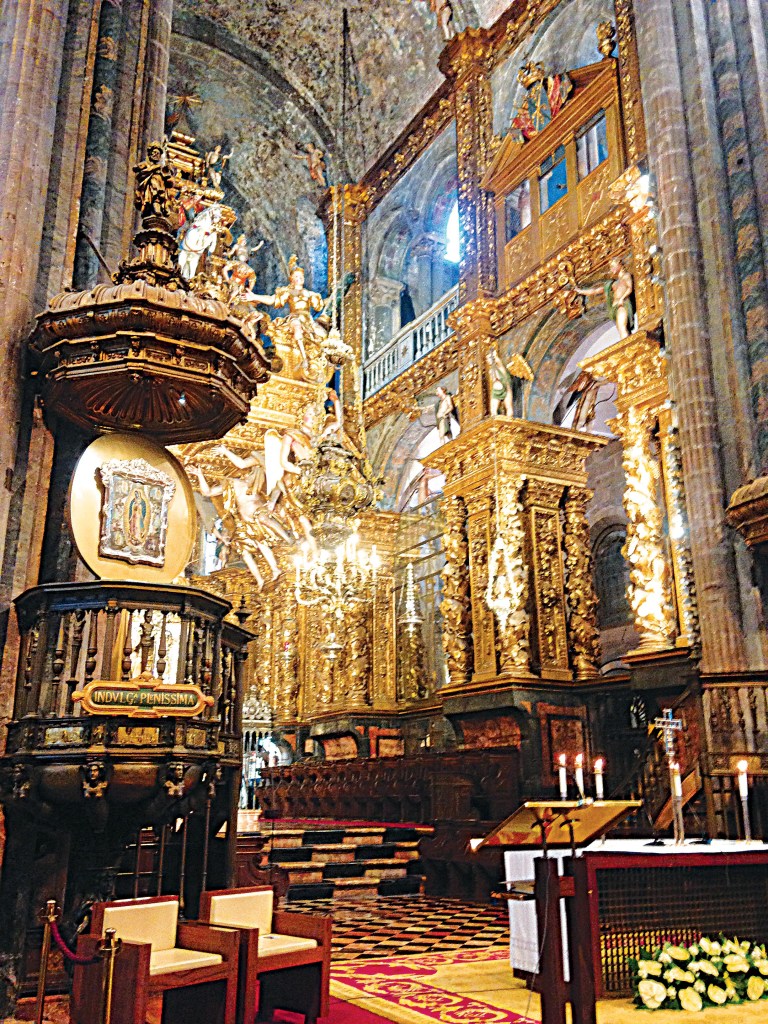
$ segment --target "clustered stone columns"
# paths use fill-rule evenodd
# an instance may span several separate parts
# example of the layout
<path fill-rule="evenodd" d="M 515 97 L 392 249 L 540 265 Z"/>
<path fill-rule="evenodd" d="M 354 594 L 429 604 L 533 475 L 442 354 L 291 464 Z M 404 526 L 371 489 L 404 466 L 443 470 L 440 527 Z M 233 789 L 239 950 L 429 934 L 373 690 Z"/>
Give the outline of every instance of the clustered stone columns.
<path fill-rule="evenodd" d="M 0 6 L 0 205 L 0 308 L 3 312 L 2 330 L 3 340 L 0 349 L 0 414 L 4 428 L 0 432 L 0 539 L 6 534 L 21 403 L 21 347 L 33 312 L 47 190 L 55 128 L 64 39 L 69 8 L 69 0 L 20 0 Z"/>
<path fill-rule="evenodd" d="M 745 668 L 747 663 L 741 625 L 738 583 L 734 555 L 725 520 L 726 500 L 706 306 L 703 261 L 683 94 L 673 0 L 645 0 L 634 6 L 646 120 L 655 127 L 649 138 L 650 165 L 656 176 L 661 213 L 660 232 L 666 288 L 666 337 L 670 360 L 670 389 L 677 408 L 687 499 L 696 512 L 690 523 L 690 545 L 699 598 L 703 671 L 726 672 Z"/>

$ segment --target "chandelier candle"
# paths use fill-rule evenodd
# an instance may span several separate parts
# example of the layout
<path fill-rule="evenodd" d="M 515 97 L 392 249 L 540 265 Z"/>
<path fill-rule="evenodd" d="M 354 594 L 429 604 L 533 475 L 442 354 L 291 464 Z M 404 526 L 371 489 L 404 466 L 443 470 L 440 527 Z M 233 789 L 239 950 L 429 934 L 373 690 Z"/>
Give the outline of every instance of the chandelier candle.
<path fill-rule="evenodd" d="M 567 800 L 567 783 L 566 760 L 566 754 L 560 754 L 558 760 L 559 766 L 558 770 L 560 795 L 561 800 Z"/>

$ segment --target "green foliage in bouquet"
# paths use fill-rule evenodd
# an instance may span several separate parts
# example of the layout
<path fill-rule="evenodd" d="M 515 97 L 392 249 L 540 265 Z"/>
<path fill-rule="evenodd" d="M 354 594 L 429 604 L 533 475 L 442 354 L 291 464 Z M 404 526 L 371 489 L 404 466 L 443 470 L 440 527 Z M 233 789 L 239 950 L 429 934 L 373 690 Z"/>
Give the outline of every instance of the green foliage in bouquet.
<path fill-rule="evenodd" d="M 679 946 L 668 942 L 652 951 L 641 949 L 639 956 L 630 958 L 634 999 L 636 1005 L 649 1009 L 679 1009 L 695 1012 L 709 1006 L 755 1001 L 768 997 L 768 958 L 765 945 L 758 945 L 747 940 L 727 939 L 721 934 L 717 940 L 703 937 L 691 946 Z"/>

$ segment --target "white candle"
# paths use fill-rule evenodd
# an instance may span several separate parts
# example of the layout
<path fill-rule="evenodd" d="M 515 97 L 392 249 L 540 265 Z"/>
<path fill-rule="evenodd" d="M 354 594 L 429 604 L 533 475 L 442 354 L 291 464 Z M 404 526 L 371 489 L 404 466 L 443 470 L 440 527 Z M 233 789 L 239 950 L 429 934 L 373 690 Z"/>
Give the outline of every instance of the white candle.
<path fill-rule="evenodd" d="M 560 796 L 561 800 L 567 800 L 567 784 L 566 761 L 566 754 L 560 754 L 558 760 L 559 766 L 558 770 L 559 780 Z"/>
<path fill-rule="evenodd" d="M 583 800 L 585 796 L 584 789 L 583 758 L 583 754 L 578 754 L 575 759 L 575 783 L 579 797 Z"/>
<path fill-rule="evenodd" d="M 681 798 L 683 794 L 682 791 L 682 785 L 679 766 L 676 762 L 671 765 L 673 794 L 676 797 Z"/>
<path fill-rule="evenodd" d="M 603 759 L 596 759 L 594 766 L 595 794 L 597 800 L 603 800 L 604 796 Z"/>
<path fill-rule="evenodd" d="M 747 773 L 748 767 L 748 763 L 746 760 L 742 760 L 737 763 L 738 773 L 739 792 L 741 800 L 746 800 L 748 797 L 748 777 Z"/>

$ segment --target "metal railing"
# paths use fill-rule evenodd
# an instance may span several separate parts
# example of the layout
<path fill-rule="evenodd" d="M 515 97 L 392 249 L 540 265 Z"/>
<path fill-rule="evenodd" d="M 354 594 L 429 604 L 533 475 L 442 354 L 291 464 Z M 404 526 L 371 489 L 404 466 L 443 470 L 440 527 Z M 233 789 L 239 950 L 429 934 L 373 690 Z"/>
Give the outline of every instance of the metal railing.
<path fill-rule="evenodd" d="M 424 313 L 401 329 L 385 346 L 370 356 L 363 366 L 363 396 L 367 398 L 378 391 L 452 335 L 454 330 L 448 325 L 448 317 L 458 306 L 458 285 L 445 294 Z"/>

